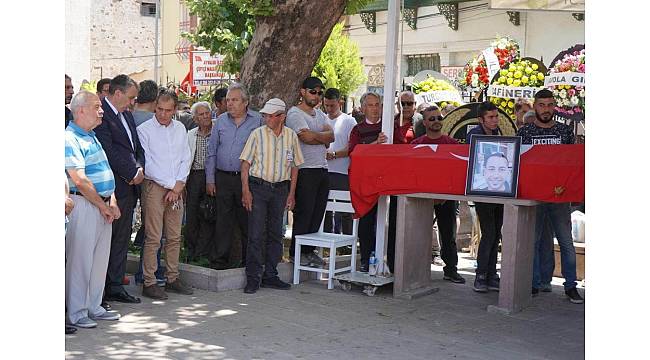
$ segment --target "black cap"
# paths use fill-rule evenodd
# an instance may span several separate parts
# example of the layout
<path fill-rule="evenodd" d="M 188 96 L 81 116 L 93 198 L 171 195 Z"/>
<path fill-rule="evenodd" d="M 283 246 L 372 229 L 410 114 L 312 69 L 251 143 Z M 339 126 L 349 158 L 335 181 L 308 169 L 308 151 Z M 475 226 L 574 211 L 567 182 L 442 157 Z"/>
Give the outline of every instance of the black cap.
<path fill-rule="evenodd" d="M 317 87 L 325 88 L 322 82 L 319 78 L 315 77 L 308 77 L 303 81 L 302 86 L 303 89 L 314 89 Z"/>

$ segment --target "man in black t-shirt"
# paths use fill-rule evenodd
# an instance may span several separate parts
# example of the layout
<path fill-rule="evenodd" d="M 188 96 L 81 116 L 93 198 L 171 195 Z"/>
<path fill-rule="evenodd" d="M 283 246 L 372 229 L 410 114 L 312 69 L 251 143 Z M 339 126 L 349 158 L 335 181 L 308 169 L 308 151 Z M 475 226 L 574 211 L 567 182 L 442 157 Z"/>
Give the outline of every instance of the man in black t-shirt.
<path fill-rule="evenodd" d="M 543 236 L 545 220 L 549 222 L 556 236 L 560 247 L 562 275 L 565 279 L 564 285 L 565 293 L 572 303 L 579 304 L 585 302 L 576 288 L 576 257 L 571 230 L 570 203 L 546 203 L 537 206 L 537 211 L 535 233 L 535 254 L 533 268 L 533 294 L 537 293 L 542 285 L 542 274 L 552 274 L 554 266 L 553 244 L 552 237 Z M 533 106 L 536 114 L 535 122 L 522 126 L 516 134 L 522 138 L 522 144 L 543 145 L 570 144 L 575 143 L 575 137 L 571 128 L 564 124 L 556 122 L 553 118 L 555 110 L 555 101 L 550 90 L 544 89 L 536 93 Z"/>

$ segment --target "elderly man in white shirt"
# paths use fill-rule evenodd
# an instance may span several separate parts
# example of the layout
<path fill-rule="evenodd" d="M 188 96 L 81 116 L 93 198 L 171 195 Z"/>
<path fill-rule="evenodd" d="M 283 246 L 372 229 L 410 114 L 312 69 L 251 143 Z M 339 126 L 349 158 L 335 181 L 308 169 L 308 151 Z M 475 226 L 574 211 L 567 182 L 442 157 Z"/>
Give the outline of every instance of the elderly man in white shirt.
<path fill-rule="evenodd" d="M 145 217 L 144 221 L 145 227 L 144 259 L 143 263 L 144 273 L 143 296 L 158 300 L 164 300 L 168 298 L 164 290 L 156 285 L 155 273 L 157 266 L 156 254 L 161 244 L 160 240 L 164 229 L 166 241 L 164 247 L 167 270 L 167 281 L 165 290 L 188 295 L 194 293 L 190 287 L 182 283 L 179 277 L 178 265 L 180 249 L 181 227 L 184 206 L 181 196 L 189 173 L 191 157 L 185 126 L 172 118 L 176 111 L 178 99 L 175 93 L 163 89 L 158 96 L 154 117 L 137 128 L 138 134 L 145 152 L 145 164 L 142 200 Z"/>

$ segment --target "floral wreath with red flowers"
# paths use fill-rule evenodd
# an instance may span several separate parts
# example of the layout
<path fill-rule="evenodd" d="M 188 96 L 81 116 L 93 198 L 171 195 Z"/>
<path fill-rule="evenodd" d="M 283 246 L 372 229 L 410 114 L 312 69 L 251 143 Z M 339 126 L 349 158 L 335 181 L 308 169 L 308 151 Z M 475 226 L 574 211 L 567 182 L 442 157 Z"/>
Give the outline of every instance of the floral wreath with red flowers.
<path fill-rule="evenodd" d="M 457 81 L 462 89 L 482 90 L 489 85 L 490 81 L 487 65 L 482 51 L 478 56 L 469 61 L 465 66 Z M 518 42 L 508 37 L 498 37 L 490 44 L 499 62 L 499 66 L 502 70 L 504 66 L 518 58 L 520 54 Z"/>

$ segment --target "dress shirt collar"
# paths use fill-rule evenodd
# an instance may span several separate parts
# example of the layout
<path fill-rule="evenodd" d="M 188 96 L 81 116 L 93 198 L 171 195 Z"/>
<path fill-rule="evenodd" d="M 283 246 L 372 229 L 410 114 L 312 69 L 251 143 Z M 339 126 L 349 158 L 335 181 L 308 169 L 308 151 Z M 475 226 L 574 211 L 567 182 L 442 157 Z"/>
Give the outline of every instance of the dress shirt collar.
<path fill-rule="evenodd" d="M 119 113 L 113 104 L 109 101 L 108 97 L 105 97 L 105 99 L 107 103 L 110 107 L 113 110 L 114 114 L 119 116 Z"/>
<path fill-rule="evenodd" d="M 240 125 L 240 126 L 245 123 L 248 119 L 253 117 L 254 113 L 250 110 L 247 109 L 244 119 Z M 234 119 L 229 112 L 225 112 L 226 116 L 234 125 L 235 123 Z"/>
<path fill-rule="evenodd" d="M 161 124 L 156 117 L 155 114 L 153 115 L 154 125 L 158 128 L 174 128 L 176 120 L 175 122 L 172 118 L 172 121 L 166 126 Z M 198 135 L 198 131 L 197 129 L 197 133 Z"/>
<path fill-rule="evenodd" d="M 71 121 L 68 126 L 69 127 L 73 130 L 72 131 L 80 135 L 89 136 L 94 136 L 95 134 L 93 130 L 87 131 L 80 127 L 75 123 Z"/>
<path fill-rule="evenodd" d="M 284 130 L 285 126 L 283 124 L 279 135 L 275 135 L 274 131 L 267 125 L 264 125 L 264 127 L 269 134 L 274 136 L 275 137 L 279 138 L 283 136 L 284 134 Z"/>

